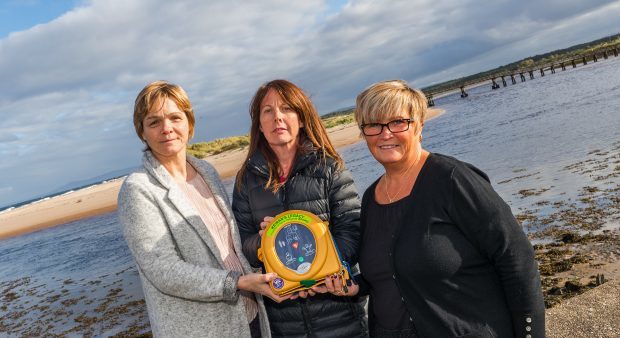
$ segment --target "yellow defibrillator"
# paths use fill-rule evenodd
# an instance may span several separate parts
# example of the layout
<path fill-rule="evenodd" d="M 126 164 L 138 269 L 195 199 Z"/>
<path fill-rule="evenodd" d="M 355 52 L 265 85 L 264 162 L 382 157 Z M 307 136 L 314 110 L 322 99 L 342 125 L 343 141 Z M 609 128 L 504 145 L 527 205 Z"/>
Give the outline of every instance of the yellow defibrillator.
<path fill-rule="evenodd" d="M 310 288 L 314 285 L 324 284 L 325 278 L 335 274 L 339 275 L 345 284 L 350 278 L 348 264 L 341 259 L 328 227 L 327 222 L 323 222 L 319 217 L 309 212 L 301 210 L 290 210 L 285 212 L 278 214 L 266 228 L 262 239 L 261 246 L 258 250 L 258 258 L 264 263 L 266 272 L 274 272 L 279 276 L 271 282 L 272 291 L 280 295 L 285 295 Z"/>

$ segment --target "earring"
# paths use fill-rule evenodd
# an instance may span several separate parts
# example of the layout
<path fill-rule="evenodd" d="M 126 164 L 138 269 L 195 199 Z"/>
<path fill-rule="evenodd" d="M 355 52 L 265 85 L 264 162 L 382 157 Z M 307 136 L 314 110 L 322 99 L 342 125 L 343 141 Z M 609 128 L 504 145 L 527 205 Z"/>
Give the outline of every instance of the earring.
<path fill-rule="evenodd" d="M 420 134 L 419 139 L 419 140 L 421 143 L 423 139 L 422 134 Z"/>

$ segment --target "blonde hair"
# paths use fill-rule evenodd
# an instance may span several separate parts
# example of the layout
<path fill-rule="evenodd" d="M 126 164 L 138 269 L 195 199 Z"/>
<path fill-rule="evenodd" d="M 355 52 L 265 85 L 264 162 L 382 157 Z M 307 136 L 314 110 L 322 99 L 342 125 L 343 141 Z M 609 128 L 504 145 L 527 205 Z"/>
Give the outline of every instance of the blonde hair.
<path fill-rule="evenodd" d="M 428 105 L 426 97 L 420 90 L 409 87 L 405 81 L 401 80 L 389 80 L 376 83 L 370 86 L 358 95 L 356 100 L 355 117 L 357 123 L 361 129 L 361 124 L 385 121 L 405 113 L 415 122 L 414 127 L 416 131 L 422 124 L 428 109 Z"/>
<path fill-rule="evenodd" d="M 134 108 L 133 121 L 136 133 L 141 140 L 145 141 L 142 135 L 144 131 L 143 120 L 153 108 L 154 104 L 159 103 L 163 104 L 164 99 L 169 99 L 175 103 L 180 110 L 184 112 L 188 120 L 189 128 L 189 140 L 194 136 L 195 117 L 191 103 L 187 94 L 180 86 L 164 81 L 156 81 L 146 85 L 140 92 L 135 100 Z"/>
<path fill-rule="evenodd" d="M 287 80 L 277 79 L 266 83 L 259 87 L 252 100 L 250 106 L 251 125 L 250 132 L 249 150 L 246 160 L 237 174 L 236 182 L 239 190 L 242 186 L 244 173 L 247 169 L 248 162 L 255 152 L 261 152 L 267 163 L 269 171 L 269 177 L 264 188 L 275 193 L 284 184 L 279 182 L 279 177 L 278 173 L 280 166 L 278 159 L 260 130 L 260 107 L 263 100 L 269 90 L 273 90 L 279 94 L 283 101 L 287 104 L 298 114 L 299 120 L 304 127 L 300 129 L 297 153 L 304 151 L 304 142 L 309 141 L 315 149 L 321 149 L 320 154 L 324 162 L 328 156 L 336 161 L 337 168 L 341 170 L 344 166 L 343 161 L 331 143 L 326 130 L 310 98 L 295 84 Z"/>

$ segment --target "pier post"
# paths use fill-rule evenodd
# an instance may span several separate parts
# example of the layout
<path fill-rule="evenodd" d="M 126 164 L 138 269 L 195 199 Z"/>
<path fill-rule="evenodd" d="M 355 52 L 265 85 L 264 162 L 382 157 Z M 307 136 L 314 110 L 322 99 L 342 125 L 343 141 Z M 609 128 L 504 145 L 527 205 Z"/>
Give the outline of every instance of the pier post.
<path fill-rule="evenodd" d="M 461 86 L 460 88 L 461 92 L 461 98 L 464 98 L 468 96 L 469 95 L 465 92 L 464 87 L 465 86 Z"/>
<path fill-rule="evenodd" d="M 576 68 L 576 64 L 574 58 L 572 61 L 571 59 L 572 65 L 573 66 L 571 67 Z"/>
<path fill-rule="evenodd" d="M 505 76 L 501 76 L 503 86 L 506 87 L 507 85 L 506 81 L 504 77 Z"/>
<path fill-rule="evenodd" d="M 540 72 L 542 78 L 543 77 L 545 76 L 544 69 L 542 68 L 540 68 Z"/>
<path fill-rule="evenodd" d="M 607 50 L 604 50 L 603 55 L 604 59 L 608 59 L 608 57 Z"/>
<path fill-rule="evenodd" d="M 520 74 L 521 81 L 524 82 L 526 81 L 526 79 L 522 71 Z"/>
<path fill-rule="evenodd" d="M 597 57 L 595 52 L 593 55 L 593 62 L 597 62 L 597 60 L 598 62 Z"/>
<path fill-rule="evenodd" d="M 512 74 L 510 75 L 511 79 L 513 85 L 516 84 L 516 80 L 515 79 L 514 74 Z"/>
<path fill-rule="evenodd" d="M 618 55 L 618 51 L 617 47 L 613 49 L 614 55 L 616 58 Z"/>
<path fill-rule="evenodd" d="M 560 62 L 562 63 L 560 64 L 563 72 L 564 71 L 566 70 L 564 62 Z"/>
<path fill-rule="evenodd" d="M 530 79 L 534 79 L 534 77 L 533 70 L 529 70 L 529 73 Z"/>
<path fill-rule="evenodd" d="M 492 78 L 492 90 L 498 89 L 500 87 L 495 80 L 495 78 Z"/>
<path fill-rule="evenodd" d="M 434 99 L 433 100 L 433 96 L 434 95 L 431 94 L 427 95 L 427 101 L 428 107 L 432 107 L 435 106 Z"/>
<path fill-rule="evenodd" d="M 555 74 L 555 71 L 553 63 L 550 68 L 552 74 Z"/>
<path fill-rule="evenodd" d="M 587 63 L 586 56 L 583 56 L 582 62 L 583 60 L 583 65 L 587 65 Z"/>

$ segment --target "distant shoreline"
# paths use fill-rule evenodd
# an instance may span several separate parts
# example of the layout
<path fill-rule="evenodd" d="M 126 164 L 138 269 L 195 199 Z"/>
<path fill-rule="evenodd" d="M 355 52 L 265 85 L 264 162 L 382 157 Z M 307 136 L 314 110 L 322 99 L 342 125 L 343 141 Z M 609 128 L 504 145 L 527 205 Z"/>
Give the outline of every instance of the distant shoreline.
<path fill-rule="evenodd" d="M 46 200 L 22 206 L 5 212 L 0 215 L 0 240 L 21 235 L 90 217 L 114 211 L 117 207 L 117 195 L 124 179 L 117 179 L 107 182 L 77 190 L 71 193 L 55 196 Z M 233 150 L 203 158 L 215 166 L 222 179 L 230 178 L 234 176 L 247 156 L 247 146 L 246 148 Z M 327 129 L 328 133 L 334 147 L 340 148 L 362 141 L 359 130 L 355 122 Z M 432 110 L 426 120 L 429 120 L 442 114 L 442 110 Z"/>

